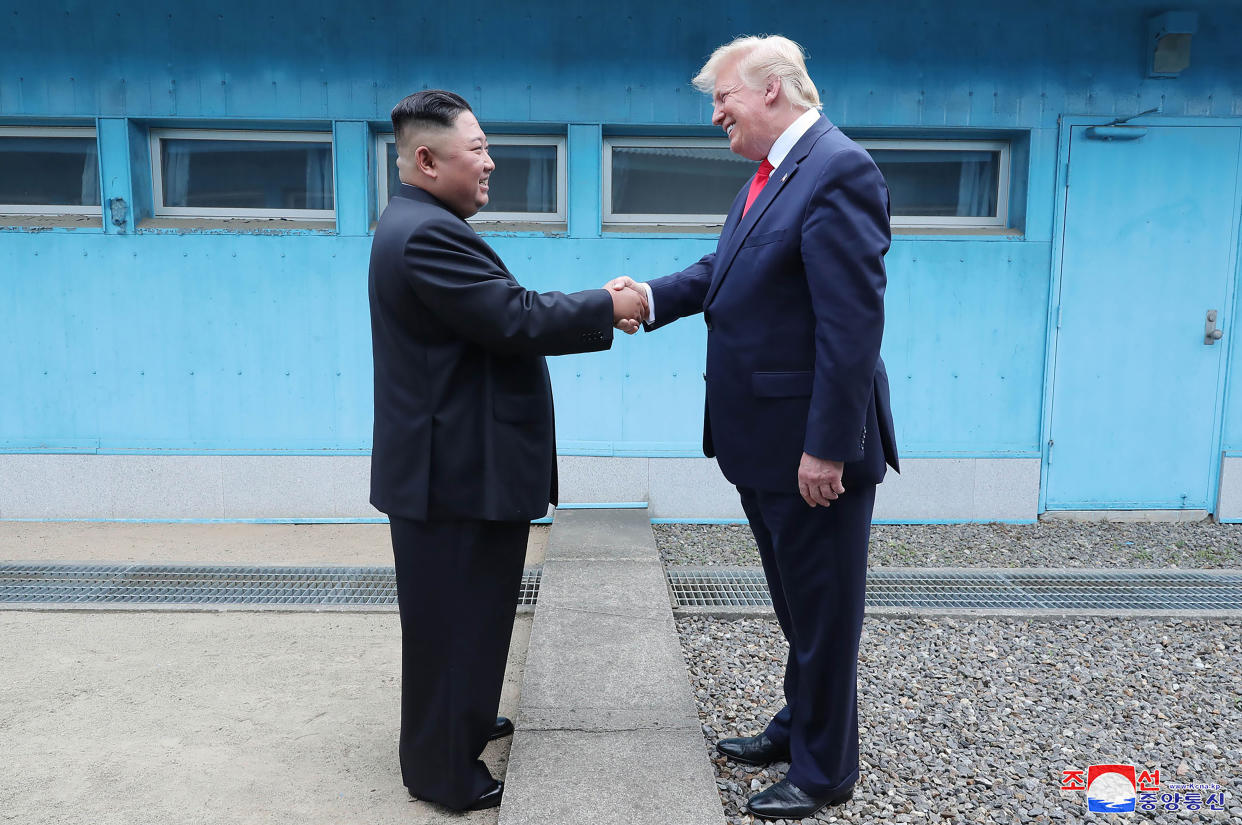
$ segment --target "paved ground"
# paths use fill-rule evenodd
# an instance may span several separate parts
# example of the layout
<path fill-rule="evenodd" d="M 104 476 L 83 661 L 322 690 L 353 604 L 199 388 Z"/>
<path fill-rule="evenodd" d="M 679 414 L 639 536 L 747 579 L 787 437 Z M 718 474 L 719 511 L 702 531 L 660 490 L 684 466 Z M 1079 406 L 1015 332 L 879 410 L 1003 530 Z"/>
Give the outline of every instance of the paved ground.
<path fill-rule="evenodd" d="M 393 562 L 388 525 L 365 524 L 181 524 L 86 522 L 0 522 L 0 560 L 63 562 L 127 562 L 181 564 L 229 564 L 391 566 Z M 541 564 L 550 525 L 532 525 L 526 565 Z"/>
<path fill-rule="evenodd" d="M 0 681 L 0 820 L 31 825 L 37 823 L 271 825 L 496 822 L 495 810 L 460 818 L 408 797 L 399 777 L 397 754 L 400 658 L 399 626 L 396 614 L 210 613 L 41 613 L 0 611 L 0 656 L 6 673 Z M 514 711 L 531 617 L 518 616 L 502 711 Z M 502 775 L 509 748 L 506 740 L 490 745 L 484 760 Z"/>
<path fill-rule="evenodd" d="M 98 825 L 322 825 L 468 823 L 495 825 L 497 810 L 459 816 L 407 797 L 398 770 L 400 639 L 397 613 L 171 612 L 80 611 L 40 613 L 0 609 L 0 822 Z M 0 559 L 49 561 L 391 565 L 386 525 L 43 524 L 0 522 Z M 518 615 L 500 711 L 515 713 L 532 617 Z M 510 741 L 492 743 L 483 757 L 497 776 L 504 774 Z M 540 562 L 548 527 L 535 527 L 527 563 Z"/>
<path fill-rule="evenodd" d="M 92 611 L 39 613 L 0 609 L 0 822 L 112 825 L 218 825 L 497 822 L 496 810 L 460 817 L 408 799 L 400 783 L 396 755 L 400 633 L 395 613 L 132 612 Z M 1162 778 L 1220 782 L 1231 790 L 1226 813 L 1201 820 L 1242 823 L 1235 783 L 1242 751 L 1239 623 L 1102 620 L 1043 622 L 869 619 L 862 668 L 865 780 L 854 803 L 822 817 L 857 822 L 1087 822 L 1079 796 L 1053 788 L 1059 769 L 1110 760 L 1162 766 Z M 0 560 L 391 565 L 384 525 L 29 524 L 0 522 Z M 782 642 L 771 620 L 682 619 L 678 622 L 707 739 L 751 731 L 778 702 Z M 993 556 L 1019 563 L 1030 542 L 1010 530 L 977 526 L 921 533 L 909 547 L 974 552 L 985 535 Z M 1159 527 L 1136 534 L 1150 546 L 1197 553 L 1211 541 L 1213 567 L 1239 547 L 1234 531 L 1198 527 L 1181 547 Z M 731 821 L 748 822 L 737 806 L 750 792 L 779 777 L 783 765 L 764 773 L 717 765 L 721 797 Z M 1111 528 L 1094 528 L 1061 546 L 1052 531 L 1031 526 L 1037 554 L 1078 547 L 1082 555 L 1128 547 Z M 515 709 L 531 622 L 526 614 L 518 617 L 502 712 Z M 492 745 L 485 756 L 498 776 L 504 771 L 508 742 Z M 548 527 L 534 529 L 527 564 L 540 563 Z M 691 541 L 690 553 L 719 548 L 718 529 Z"/>

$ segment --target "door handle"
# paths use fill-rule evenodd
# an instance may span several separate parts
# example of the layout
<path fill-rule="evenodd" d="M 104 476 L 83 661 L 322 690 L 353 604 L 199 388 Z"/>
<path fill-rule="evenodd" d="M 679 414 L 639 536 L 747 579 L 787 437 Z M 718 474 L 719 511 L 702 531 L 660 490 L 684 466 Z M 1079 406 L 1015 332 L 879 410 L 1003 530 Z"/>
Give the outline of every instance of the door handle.
<path fill-rule="evenodd" d="M 1222 338 L 1224 334 L 1222 330 L 1217 328 L 1216 324 L 1217 316 L 1217 310 L 1207 310 L 1206 316 L 1204 344 L 1210 346 Z"/>

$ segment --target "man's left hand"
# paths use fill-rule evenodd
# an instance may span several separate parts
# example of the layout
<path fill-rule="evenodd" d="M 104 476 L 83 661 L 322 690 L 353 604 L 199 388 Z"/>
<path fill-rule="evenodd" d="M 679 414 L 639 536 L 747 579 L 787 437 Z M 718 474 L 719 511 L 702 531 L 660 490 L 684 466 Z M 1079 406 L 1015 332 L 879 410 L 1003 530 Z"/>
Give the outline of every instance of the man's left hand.
<path fill-rule="evenodd" d="M 799 493 L 810 507 L 823 506 L 827 507 L 845 491 L 842 481 L 844 462 L 822 459 L 803 452 L 798 472 Z"/>

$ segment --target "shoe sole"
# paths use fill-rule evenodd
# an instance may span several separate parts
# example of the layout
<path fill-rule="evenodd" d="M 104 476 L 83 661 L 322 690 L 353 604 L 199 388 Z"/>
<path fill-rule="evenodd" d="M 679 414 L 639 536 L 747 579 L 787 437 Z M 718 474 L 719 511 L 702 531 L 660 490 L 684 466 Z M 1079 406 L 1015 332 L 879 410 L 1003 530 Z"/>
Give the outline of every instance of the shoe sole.
<path fill-rule="evenodd" d="M 732 761 L 749 766 L 764 766 L 778 762 L 786 762 L 790 761 L 789 754 L 779 755 L 767 760 L 755 760 L 731 754 L 717 747 L 717 753 Z"/>
<path fill-rule="evenodd" d="M 464 810 L 468 811 L 473 811 L 484 810 L 501 806 L 503 791 L 502 792 L 489 799 L 484 802 L 477 802 Z"/>
<path fill-rule="evenodd" d="M 776 820 L 786 819 L 791 820 L 799 820 L 814 816 L 826 808 L 841 805 L 851 800 L 855 794 L 852 789 L 839 797 L 827 801 L 817 808 L 807 813 L 792 813 L 788 812 L 767 814 L 757 812 L 748 803 L 745 810 L 752 815 L 763 819 Z"/>
<path fill-rule="evenodd" d="M 507 729 L 499 732 L 490 734 L 487 741 L 495 741 L 510 736 L 514 733 L 514 729 L 511 727 Z"/>
<path fill-rule="evenodd" d="M 460 810 L 465 811 L 473 811 L 484 810 L 500 806 L 502 802 L 503 792 L 503 785 L 501 791 L 491 798 L 481 803 L 477 801 L 472 805 Z M 410 797 L 414 800 L 422 802 L 428 801 L 415 794 L 415 792 L 407 787 L 407 791 Z"/>

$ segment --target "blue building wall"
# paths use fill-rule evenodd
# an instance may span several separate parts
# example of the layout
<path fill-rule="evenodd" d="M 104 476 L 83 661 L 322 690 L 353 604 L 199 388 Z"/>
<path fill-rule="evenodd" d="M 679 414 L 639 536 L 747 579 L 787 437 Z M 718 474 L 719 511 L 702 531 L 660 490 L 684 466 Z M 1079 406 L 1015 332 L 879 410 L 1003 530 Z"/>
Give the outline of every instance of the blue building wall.
<path fill-rule="evenodd" d="M 590 288 L 621 272 L 642 278 L 679 270 L 715 245 L 705 235 L 618 235 L 600 229 L 601 138 L 612 131 L 709 135 L 710 104 L 687 83 L 712 48 L 740 33 L 781 32 L 804 44 L 829 117 L 852 135 L 998 137 L 1013 140 L 1012 235 L 897 235 L 890 253 L 885 343 L 900 445 L 907 456 L 1040 456 L 1061 115 L 1127 116 L 1158 106 L 1164 115 L 1242 117 L 1242 7 L 1232 2 L 1186 2 L 1201 17 L 1190 70 L 1176 79 L 1148 79 L 1143 47 L 1148 16 L 1165 9 L 1130 0 L 862 4 L 801 0 L 775 5 L 723 1 L 710 15 L 700 5 L 639 2 L 597 8 L 540 0 L 511 9 L 478 0 L 441 4 L 364 0 L 348 11 L 334 3 L 222 2 L 204 5 L 57 2 L 0 4 L 0 124 L 95 124 L 99 128 L 104 198 L 123 197 L 134 206 L 126 225 L 0 231 L 0 451 L 362 453 L 370 444 L 370 356 L 365 281 L 374 198 L 372 132 L 385 129 L 390 105 L 418 87 L 449 87 L 466 95 L 489 131 L 544 129 L 569 133 L 569 231 L 555 236 L 497 235 L 490 239 L 523 284 L 537 290 Z M 145 128 L 196 124 L 335 129 L 338 227 L 332 232 L 155 229 L 147 226 Z M 553 360 L 562 454 L 698 456 L 705 331 L 693 321 L 616 343 L 609 353 Z M 1242 450 L 1242 404 L 1228 405 L 1223 449 Z"/>

